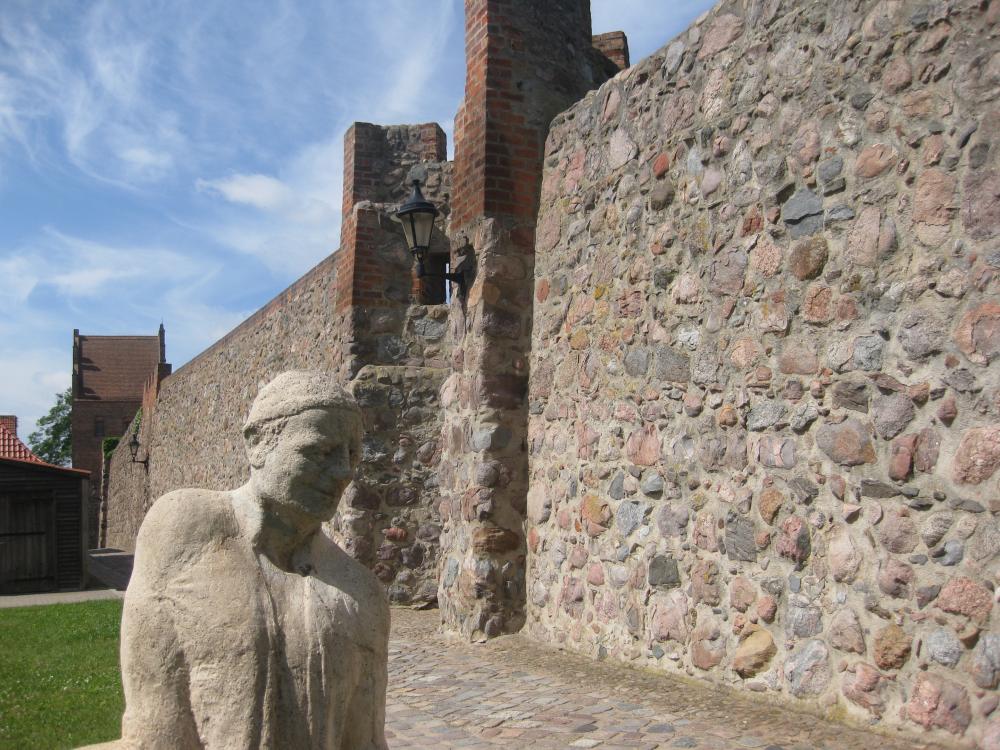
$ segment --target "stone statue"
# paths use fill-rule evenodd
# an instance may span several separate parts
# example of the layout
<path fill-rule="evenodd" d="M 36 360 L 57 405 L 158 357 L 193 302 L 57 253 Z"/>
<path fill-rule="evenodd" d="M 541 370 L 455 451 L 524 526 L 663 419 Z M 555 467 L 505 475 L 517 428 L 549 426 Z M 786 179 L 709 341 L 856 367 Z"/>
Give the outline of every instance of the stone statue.
<path fill-rule="evenodd" d="M 243 429 L 251 476 L 244 486 L 231 491 L 183 489 L 162 496 L 150 509 L 138 535 L 134 572 L 126 594 L 121 636 L 121 664 L 126 702 L 121 739 L 102 748 L 320 748 L 334 750 L 385 749 L 384 727 L 389 618 L 388 601 L 375 576 L 333 543 L 322 524 L 331 518 L 360 458 L 361 416 L 354 399 L 325 374 L 293 370 L 280 375 L 259 392 Z"/>

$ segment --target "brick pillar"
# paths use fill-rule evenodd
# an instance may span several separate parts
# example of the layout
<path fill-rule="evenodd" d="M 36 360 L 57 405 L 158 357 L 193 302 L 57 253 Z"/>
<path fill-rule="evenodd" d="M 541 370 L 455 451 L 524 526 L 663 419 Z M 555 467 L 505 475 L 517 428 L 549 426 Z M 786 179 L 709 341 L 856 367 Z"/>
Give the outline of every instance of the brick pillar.
<path fill-rule="evenodd" d="M 614 31 L 592 36 L 592 45 L 596 49 L 613 63 L 619 71 L 628 68 L 630 64 L 629 50 L 626 35 L 620 31 Z"/>
<path fill-rule="evenodd" d="M 465 99 L 456 118 L 456 149 L 451 225 L 453 251 L 472 252 L 477 272 L 465 306 L 452 304 L 451 327 L 455 340 L 453 370 L 441 393 L 446 416 L 442 439 L 442 561 L 439 602 L 445 624 L 471 640 L 517 631 L 524 624 L 526 551 L 523 526 L 527 487 L 527 373 L 532 311 L 534 235 L 545 140 L 552 118 L 607 78 L 606 63 L 591 45 L 589 0 L 465 0 L 467 73 Z"/>

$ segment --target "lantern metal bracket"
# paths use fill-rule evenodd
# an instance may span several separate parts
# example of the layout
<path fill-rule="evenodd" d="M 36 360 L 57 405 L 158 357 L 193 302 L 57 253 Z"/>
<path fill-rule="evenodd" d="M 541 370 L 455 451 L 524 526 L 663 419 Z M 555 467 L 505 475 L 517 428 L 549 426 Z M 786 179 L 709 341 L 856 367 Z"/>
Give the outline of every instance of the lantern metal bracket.
<path fill-rule="evenodd" d="M 128 444 L 131 456 L 131 462 L 135 464 L 141 464 L 148 470 L 149 457 L 148 452 L 145 458 L 141 460 L 137 458 L 138 452 L 141 445 L 138 438 L 138 433 L 134 432 L 130 441 Z"/>
<path fill-rule="evenodd" d="M 463 256 L 459 260 L 455 267 L 455 271 L 438 274 L 428 273 L 424 270 L 424 265 L 422 261 L 418 259 L 416 267 L 416 272 L 417 278 L 442 278 L 447 281 L 456 284 L 459 288 L 459 294 L 460 298 L 465 299 L 469 283 L 468 277 L 471 269 L 467 269 L 468 261 L 468 256 Z"/>

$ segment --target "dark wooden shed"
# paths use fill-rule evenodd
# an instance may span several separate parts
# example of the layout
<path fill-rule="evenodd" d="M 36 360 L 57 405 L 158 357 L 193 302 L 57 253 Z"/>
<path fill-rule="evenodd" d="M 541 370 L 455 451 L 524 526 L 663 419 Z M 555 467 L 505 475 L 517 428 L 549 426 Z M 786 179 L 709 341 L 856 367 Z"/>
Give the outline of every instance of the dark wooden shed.
<path fill-rule="evenodd" d="M 86 584 L 86 562 L 87 546 L 86 503 L 89 496 L 89 472 L 55 466 L 46 463 L 0 457 L 0 595 L 84 588 Z"/>

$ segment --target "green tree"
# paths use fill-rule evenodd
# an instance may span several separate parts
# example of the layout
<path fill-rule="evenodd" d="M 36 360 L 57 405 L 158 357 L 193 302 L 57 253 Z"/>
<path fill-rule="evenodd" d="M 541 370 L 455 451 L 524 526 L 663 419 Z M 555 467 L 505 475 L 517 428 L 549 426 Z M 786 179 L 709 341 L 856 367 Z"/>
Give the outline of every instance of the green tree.
<path fill-rule="evenodd" d="M 28 437 L 29 448 L 42 460 L 59 466 L 68 466 L 71 461 L 71 424 L 72 390 L 68 388 L 65 392 L 56 394 L 56 403 L 45 416 L 39 418 L 37 425 L 38 429 Z"/>

